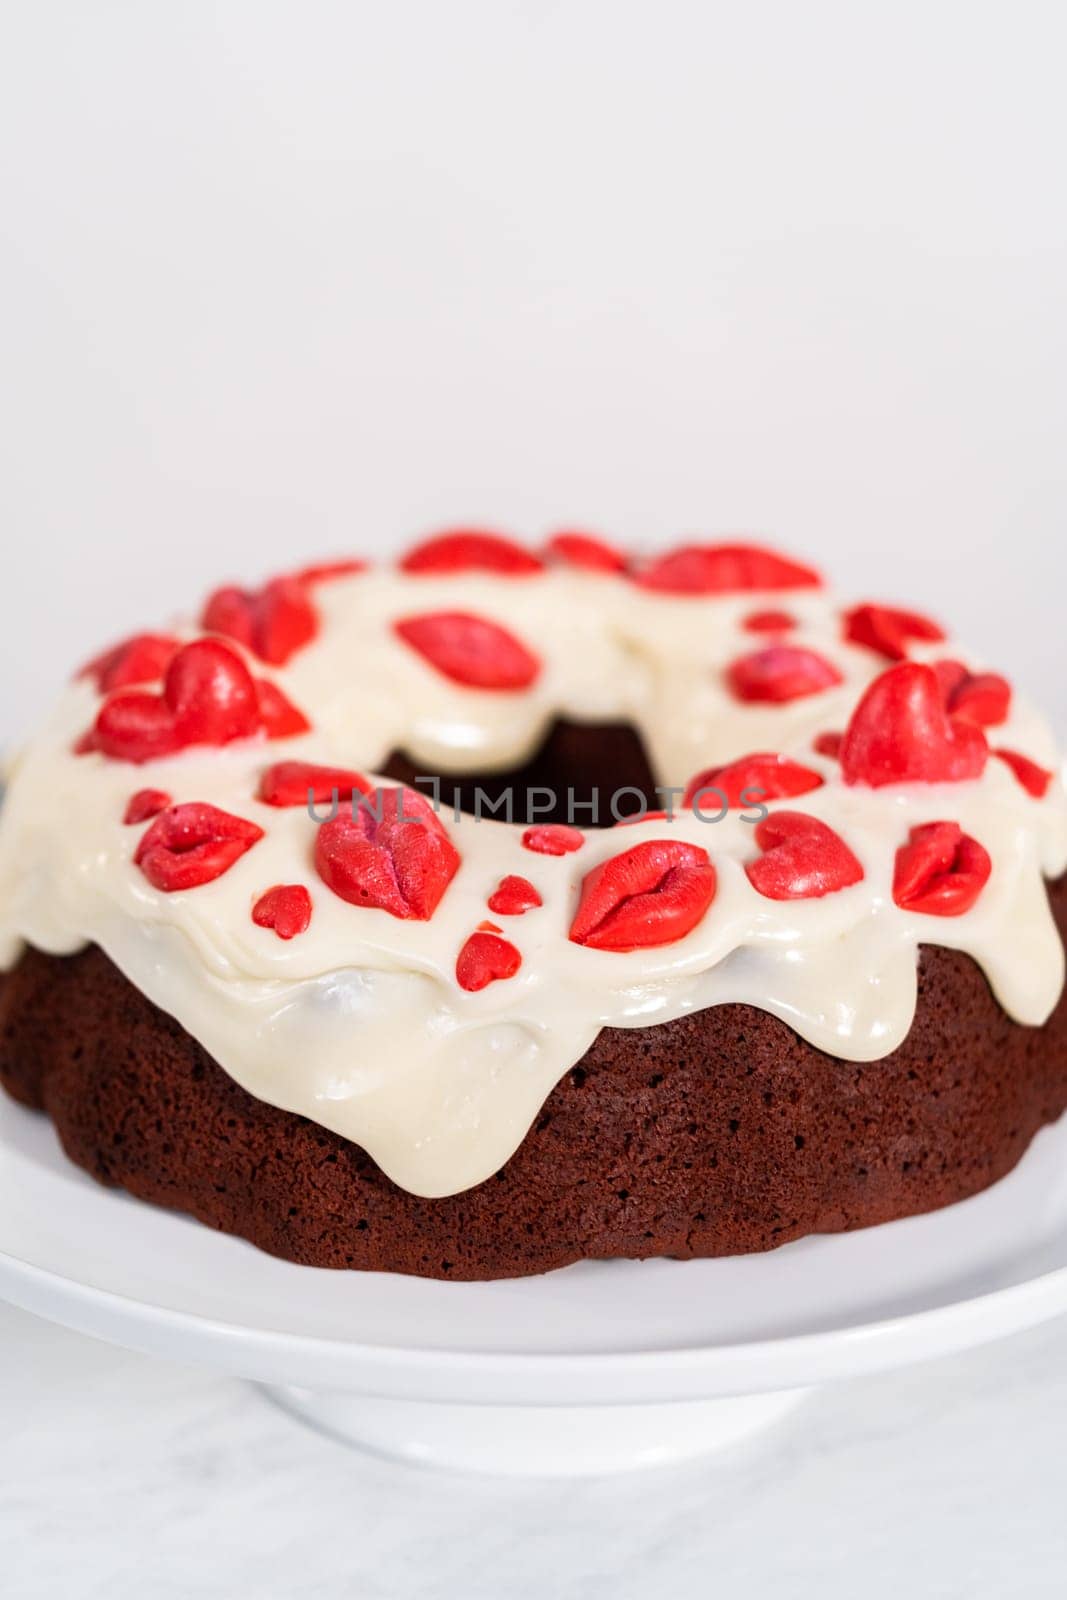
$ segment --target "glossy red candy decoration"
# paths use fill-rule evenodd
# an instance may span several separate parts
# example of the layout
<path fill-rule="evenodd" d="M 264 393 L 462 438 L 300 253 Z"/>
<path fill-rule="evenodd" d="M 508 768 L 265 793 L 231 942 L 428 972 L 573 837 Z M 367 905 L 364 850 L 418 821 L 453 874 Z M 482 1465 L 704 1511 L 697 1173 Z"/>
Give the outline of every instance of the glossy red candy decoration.
<path fill-rule="evenodd" d="M 986 672 L 973 674 L 962 663 L 952 660 L 942 660 L 932 664 L 940 685 L 947 710 L 954 716 L 964 717 L 980 726 L 994 726 L 1004 723 L 1009 715 L 1012 691 L 1009 682 L 999 674 Z"/>
<path fill-rule="evenodd" d="M 868 688 L 856 708 L 843 737 L 840 752 L 843 777 L 848 784 L 862 783 L 875 787 L 911 781 L 934 782 L 967 780 L 981 776 L 989 752 L 983 731 L 967 720 L 950 717 L 944 707 L 937 675 L 930 666 L 905 661 L 881 674 Z"/>
<path fill-rule="evenodd" d="M 187 646 L 175 656 L 168 669 L 164 684 L 164 699 L 174 715 L 175 728 L 182 745 L 197 743 L 223 744 L 261 731 L 258 690 L 245 664 L 234 651 L 220 640 L 204 639 Z"/>
<path fill-rule="evenodd" d="M 439 672 L 453 681 L 467 686 L 490 690 L 518 690 L 530 686 L 540 673 L 540 660 L 516 636 L 499 625 L 477 615 L 461 612 L 435 612 L 409 617 L 393 623 L 395 632 Z"/>
<path fill-rule="evenodd" d="M 309 892 L 304 885 L 277 885 L 269 889 L 256 900 L 251 913 L 253 922 L 258 926 L 273 930 L 281 940 L 287 941 L 306 931 L 312 917 L 312 900 Z"/>
<path fill-rule="evenodd" d="M 174 713 L 162 696 L 143 690 L 119 690 L 101 706 L 92 728 L 75 747 L 78 754 L 96 750 L 113 759 L 139 763 L 162 758 L 179 750 L 182 742 L 176 730 Z"/>
<path fill-rule="evenodd" d="M 124 824 L 129 825 L 139 824 L 148 820 L 157 815 L 171 805 L 172 797 L 167 792 L 152 788 L 144 788 L 132 795 L 126 807 L 123 818 Z"/>
<path fill-rule="evenodd" d="M 930 915 L 959 916 L 972 907 L 991 874 L 992 864 L 988 853 L 978 841 L 963 832 L 956 822 L 938 821 L 912 828 L 907 843 L 896 851 L 892 898 L 901 909 Z"/>
<path fill-rule="evenodd" d="M 247 590 L 234 586 L 221 587 L 210 596 L 201 619 L 202 627 L 234 639 L 261 659 L 273 665 L 282 665 L 298 650 L 314 637 L 318 626 L 317 615 L 306 591 L 306 583 L 297 578 L 283 577 L 271 580 L 258 590 Z"/>
<path fill-rule="evenodd" d="M 789 631 L 796 626 L 796 620 L 791 613 L 783 610 L 767 609 L 753 612 L 744 618 L 741 625 L 746 631 L 758 633 L 777 633 Z"/>
<path fill-rule="evenodd" d="M 745 702 L 785 703 L 821 692 L 842 682 L 842 675 L 831 662 L 812 650 L 782 644 L 771 645 L 735 660 L 726 668 L 726 680 L 734 696 Z"/>
<path fill-rule="evenodd" d="M 193 744 L 221 745 L 263 730 L 259 690 L 238 653 L 218 639 L 202 639 L 181 648 L 168 666 L 161 695 L 137 689 L 115 691 L 103 704 L 83 748 L 96 749 L 110 758 L 139 763 L 160 758 Z"/>
<path fill-rule="evenodd" d="M 908 658 L 910 641 L 941 642 L 946 636 L 942 628 L 933 620 L 916 612 L 864 602 L 845 613 L 845 638 L 874 650 L 891 660 L 903 660 Z"/>
<path fill-rule="evenodd" d="M 767 817 L 755 827 L 755 842 L 764 853 L 745 867 L 746 874 L 755 889 L 763 896 L 777 901 L 819 898 L 860 882 L 865 877 L 861 864 L 839 835 L 821 820 L 803 813 L 785 810 Z"/>
<path fill-rule="evenodd" d="M 1028 793 L 1035 798 L 1040 799 L 1046 794 L 1053 777 L 1053 772 L 1042 767 L 1021 753 L 1001 747 L 992 750 L 992 754 L 1009 766 L 1017 780 Z"/>
<path fill-rule="evenodd" d="M 517 875 L 506 875 L 500 882 L 497 888 L 488 899 L 488 908 L 496 914 L 511 916 L 523 915 L 528 910 L 540 907 L 543 903 L 542 895 L 528 879 Z"/>
<path fill-rule="evenodd" d="M 560 856 L 580 850 L 585 841 L 585 835 L 578 829 L 569 825 L 557 824 L 533 825 L 525 830 L 522 836 L 523 847 L 536 853 L 554 856 Z"/>
<path fill-rule="evenodd" d="M 169 663 L 180 647 L 180 641 L 170 636 L 143 632 L 126 639 L 94 658 L 81 669 L 77 676 L 94 678 L 98 692 L 106 694 L 121 688 L 156 681 L 162 677 Z"/>
<path fill-rule="evenodd" d="M 579 532 L 560 532 L 550 538 L 545 547 L 546 555 L 553 560 L 584 570 L 610 573 L 624 571 L 628 564 L 626 556 L 614 546 L 597 537 Z"/>
<path fill-rule="evenodd" d="M 400 919 L 429 921 L 458 868 L 461 859 L 440 821 L 425 798 L 414 790 L 398 787 L 373 789 L 356 809 L 355 817 L 345 810 L 318 828 L 315 849 L 315 867 L 332 892 L 354 905 L 381 909 Z"/>
<path fill-rule="evenodd" d="M 296 736 L 310 730 L 311 724 L 307 717 L 285 696 L 278 686 L 265 678 L 255 679 L 260 718 L 267 738 L 271 740 Z"/>
<path fill-rule="evenodd" d="M 653 560 L 636 575 L 636 581 L 643 587 L 662 592 L 678 594 L 703 594 L 741 592 L 752 590 L 785 590 L 821 586 L 821 578 L 815 570 L 760 546 L 746 543 L 685 544 Z"/>
<path fill-rule="evenodd" d="M 263 830 L 255 824 L 208 804 L 186 803 L 171 807 L 156 817 L 140 841 L 133 859 L 154 888 L 167 892 L 191 889 L 217 879 L 263 836 Z"/>
<path fill-rule="evenodd" d="M 713 902 L 716 890 L 716 872 L 705 850 L 682 841 L 657 839 L 641 843 L 593 868 L 583 880 L 579 904 L 569 932 L 571 941 L 596 949 L 621 952 L 670 944 L 682 938 L 698 925 Z"/>
<path fill-rule="evenodd" d="M 830 731 L 821 732 L 812 740 L 812 748 L 818 753 L 833 759 L 839 759 L 843 735 L 840 731 Z"/>
<path fill-rule="evenodd" d="M 402 570 L 412 574 L 434 574 L 443 575 L 479 570 L 507 576 L 531 575 L 543 569 L 539 559 L 513 540 L 489 531 L 468 529 L 446 531 L 423 541 L 410 550 L 400 563 Z"/>
<path fill-rule="evenodd" d="M 728 807 L 735 808 L 757 804 L 764 800 L 795 797 L 822 786 L 824 780 L 817 772 L 783 756 L 772 753 L 755 753 L 723 766 L 708 768 L 691 779 L 684 792 L 683 805 L 693 806 L 701 790 L 715 790 L 698 809 L 720 811 L 723 796 Z M 760 791 L 753 796 L 750 791 Z M 748 792 L 750 798 L 742 798 Z"/>
<path fill-rule="evenodd" d="M 467 938 L 459 953 L 456 965 L 456 976 L 459 987 L 470 992 L 480 991 L 492 982 L 513 977 L 521 965 L 521 955 L 515 946 L 495 932 L 478 931 Z"/>
<path fill-rule="evenodd" d="M 331 801 L 335 792 L 339 802 L 350 800 L 354 792 L 369 794 L 373 786 L 364 775 L 354 770 L 291 760 L 276 763 L 266 769 L 261 777 L 256 797 L 264 803 L 280 808 L 306 806 L 310 799 L 316 803 Z"/>

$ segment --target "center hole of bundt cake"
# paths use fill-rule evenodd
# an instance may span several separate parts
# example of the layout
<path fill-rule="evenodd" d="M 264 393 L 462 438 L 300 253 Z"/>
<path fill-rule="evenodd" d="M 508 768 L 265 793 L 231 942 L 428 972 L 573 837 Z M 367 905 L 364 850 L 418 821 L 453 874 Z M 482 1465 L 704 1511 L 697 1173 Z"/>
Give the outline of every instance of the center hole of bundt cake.
<path fill-rule="evenodd" d="M 527 763 L 517 768 L 489 773 L 433 774 L 401 752 L 392 754 L 384 773 L 431 796 L 437 783 L 442 807 L 451 809 L 457 796 L 460 809 L 467 814 L 524 825 L 534 822 L 572 823 L 580 827 L 609 827 L 621 818 L 659 807 L 654 776 L 642 742 L 634 727 L 622 723 L 582 724 L 559 719 L 553 723 L 544 742 Z"/>

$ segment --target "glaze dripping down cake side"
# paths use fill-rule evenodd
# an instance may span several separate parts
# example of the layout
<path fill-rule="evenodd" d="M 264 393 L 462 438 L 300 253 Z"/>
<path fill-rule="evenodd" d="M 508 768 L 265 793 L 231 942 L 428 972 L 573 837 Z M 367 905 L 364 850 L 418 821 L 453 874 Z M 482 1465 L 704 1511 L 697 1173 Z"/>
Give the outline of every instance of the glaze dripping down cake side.
<path fill-rule="evenodd" d="M 391 570 L 338 561 L 210 596 L 195 625 L 133 636 L 91 661 L 14 768 L 0 823 L 0 1078 L 14 1097 L 51 1115 L 68 1156 L 98 1177 L 300 1262 L 467 1278 L 521 1275 L 596 1256 L 703 1256 L 764 1249 L 810 1232 L 855 1228 L 948 1204 L 1001 1177 L 1067 1102 L 1067 1013 L 1062 999 L 1067 809 L 1051 732 L 1004 675 L 974 659 L 923 613 L 833 598 L 812 568 L 750 544 L 690 544 L 640 563 L 590 535 L 562 534 L 540 552 L 473 530 L 428 539 Z"/>

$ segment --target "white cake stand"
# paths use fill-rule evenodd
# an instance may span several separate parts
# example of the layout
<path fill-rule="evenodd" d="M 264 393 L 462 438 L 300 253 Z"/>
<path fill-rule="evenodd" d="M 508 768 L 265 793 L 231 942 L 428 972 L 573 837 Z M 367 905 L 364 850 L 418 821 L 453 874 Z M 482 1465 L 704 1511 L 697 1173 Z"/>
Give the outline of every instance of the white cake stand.
<path fill-rule="evenodd" d="M 533 1279 L 470 1285 L 295 1267 L 175 1215 L 99 1187 L 63 1158 L 49 1123 L 0 1097 L 0 1295 L 42 1316 L 127 1347 L 211 1366 L 259 1382 L 285 1409 L 354 1444 L 416 1461 L 498 1473 L 575 1474 L 665 1464 L 729 1445 L 781 1416 L 817 1385 L 963 1349 L 1067 1311 L 1067 1121 L 1041 1134 L 1016 1172 L 984 1194 L 940 1213 L 850 1235 L 807 1239 L 767 1255 L 714 1261 L 583 1264 Z"/>

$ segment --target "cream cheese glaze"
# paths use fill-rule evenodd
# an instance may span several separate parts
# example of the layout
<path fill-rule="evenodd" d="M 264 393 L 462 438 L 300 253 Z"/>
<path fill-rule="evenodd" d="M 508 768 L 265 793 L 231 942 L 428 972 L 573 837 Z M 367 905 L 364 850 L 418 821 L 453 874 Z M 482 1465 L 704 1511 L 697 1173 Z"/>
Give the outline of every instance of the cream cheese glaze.
<path fill-rule="evenodd" d="M 188 1030 L 236 1081 L 261 1100 L 304 1115 L 365 1147 L 394 1182 L 422 1196 L 454 1194 L 492 1175 L 516 1149 L 552 1088 L 605 1026 L 642 1027 L 709 1005 L 744 1001 L 780 1017 L 815 1046 L 847 1060 L 876 1060 L 903 1041 L 915 1011 L 917 946 L 930 942 L 963 950 L 981 965 L 1002 1007 L 1020 1023 L 1045 1022 L 1063 987 L 1064 959 L 1042 883 L 1067 868 L 1067 800 L 1059 775 L 1039 801 L 996 759 L 971 782 L 846 787 L 836 761 L 812 752 L 813 735 L 844 726 L 862 690 L 887 664 L 869 649 L 842 641 L 841 604 L 826 589 L 684 597 L 647 591 L 620 577 L 552 569 L 520 579 L 479 574 L 427 577 L 382 569 L 318 586 L 319 635 L 271 677 L 312 720 L 312 731 L 292 739 L 197 748 L 137 766 L 71 750 L 101 703 L 90 681 L 73 682 L 49 722 L 14 765 L 0 823 L 0 963 L 13 965 L 25 941 L 54 954 L 97 943 L 133 983 Z M 643 736 L 660 782 L 681 787 L 699 769 L 755 751 L 781 751 L 822 773 L 823 787 L 779 805 L 829 821 L 864 866 L 863 882 L 817 900 L 773 901 L 756 893 L 742 868 L 756 853 L 752 825 L 735 812 L 713 823 L 680 809 L 675 820 L 588 831 L 580 851 L 555 858 L 525 850 L 520 826 L 441 814 L 462 862 L 430 922 L 407 921 L 338 899 L 315 873 L 315 824 L 304 809 L 277 810 L 254 798 L 263 768 L 286 758 L 375 770 L 399 747 L 432 772 L 505 769 L 528 758 L 554 718 L 631 721 Z M 719 876 L 715 901 L 697 928 L 673 944 L 621 954 L 584 947 L 567 940 L 582 877 L 599 862 L 644 838 L 685 839 L 708 850 Z M 176 894 L 154 889 L 132 860 L 144 828 L 122 824 L 128 797 L 143 786 L 214 805 L 260 824 L 266 835 L 217 880 Z M 536 683 L 520 693 L 469 689 L 446 679 L 394 634 L 392 623 L 415 612 L 452 609 L 497 619 L 534 649 L 544 664 Z M 994 871 L 972 910 L 938 918 L 900 910 L 891 897 L 894 854 L 916 824 L 953 819 L 988 849 Z M 762 643 L 741 624 L 752 611 L 785 605 L 796 621 L 788 642 L 815 649 L 839 668 L 842 684 L 784 705 L 741 704 L 724 683 L 723 666 Z M 470 994 L 456 983 L 456 956 L 506 874 L 527 876 L 543 897 L 542 907 L 498 922 L 523 956 L 517 976 Z M 251 905 L 268 886 L 304 883 L 314 902 L 310 928 L 287 943 L 251 921 Z M 1050 729 L 1016 692 L 1008 720 L 990 740 L 1059 769 Z M 911 650 L 912 658 L 976 661 L 952 640 Z"/>

